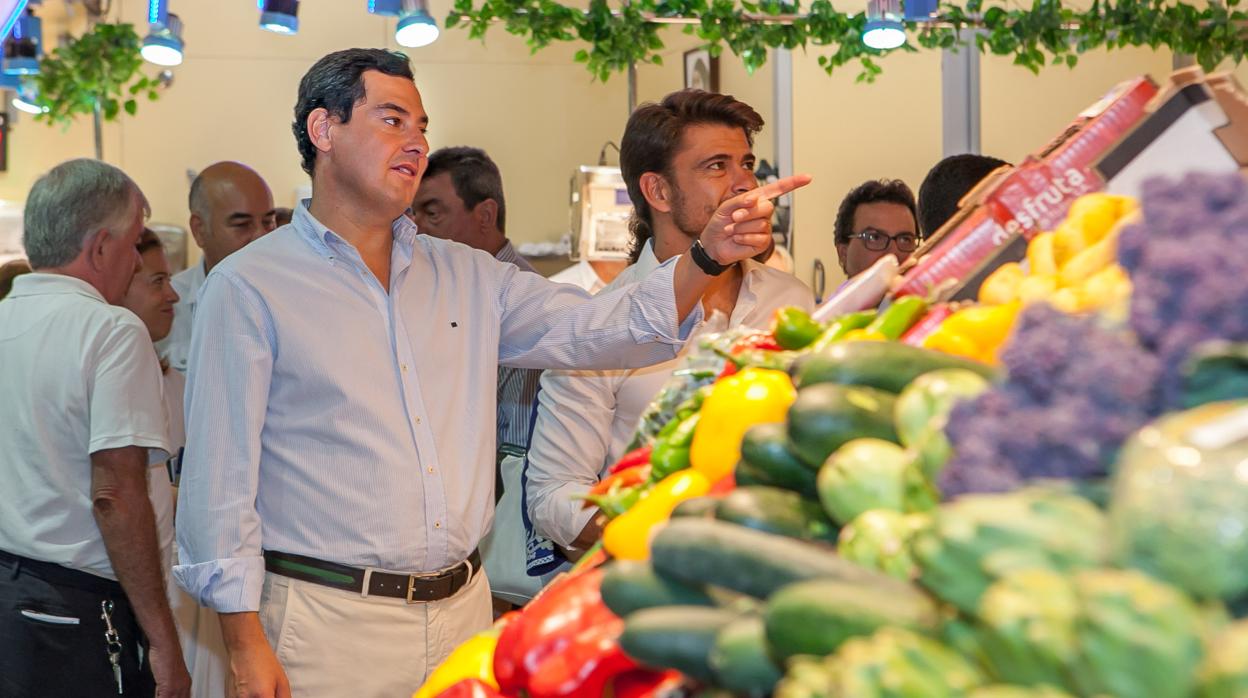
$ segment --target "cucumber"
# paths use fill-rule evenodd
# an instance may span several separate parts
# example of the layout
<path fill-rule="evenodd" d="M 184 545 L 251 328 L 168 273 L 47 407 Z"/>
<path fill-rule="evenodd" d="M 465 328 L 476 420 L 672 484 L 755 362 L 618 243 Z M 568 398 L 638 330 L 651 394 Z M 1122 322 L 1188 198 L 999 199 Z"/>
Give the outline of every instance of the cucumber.
<path fill-rule="evenodd" d="M 709 663 L 716 684 L 731 691 L 733 695 L 749 698 L 763 698 L 770 696 L 783 674 L 769 654 L 763 619 L 755 614 L 734 620 L 722 629 L 717 636 L 709 656 Z"/>
<path fill-rule="evenodd" d="M 829 578 L 868 584 L 892 581 L 887 576 L 839 558 L 831 547 L 758 531 L 724 521 L 687 518 L 672 520 L 657 533 L 651 544 L 651 563 L 658 574 L 692 585 L 717 585 L 760 599 L 765 599 L 778 589 L 794 582 L 817 578 Z"/>
<path fill-rule="evenodd" d="M 604 603 L 616 616 L 625 617 L 641 609 L 663 606 L 714 606 L 714 601 L 703 589 L 667 579 L 656 574 L 649 562 L 616 560 L 605 568 L 601 586 L 601 595 Z"/>
<path fill-rule="evenodd" d="M 816 471 L 806 466 L 796 455 L 790 445 L 785 424 L 781 423 L 764 423 L 752 427 L 746 431 L 741 444 L 742 462 L 750 466 L 745 468 L 738 466 L 738 473 L 745 471 L 746 479 L 754 482 L 742 483 L 739 474 L 737 480 L 738 484 L 765 484 L 792 490 L 808 497 L 817 497 Z"/>
<path fill-rule="evenodd" d="M 837 529 L 818 502 L 807 500 L 797 493 L 775 487 L 761 486 L 741 486 L 723 497 L 714 515 L 717 519 L 765 532 L 808 540 L 836 541 Z"/>
<path fill-rule="evenodd" d="M 853 439 L 871 437 L 897 443 L 899 439 L 893 421 L 895 398 L 893 394 L 869 387 L 820 384 L 801 390 L 788 413 L 788 437 L 794 451 L 806 464 L 817 469 L 842 445 Z"/>
<path fill-rule="evenodd" d="M 717 608 L 672 606 L 641 610 L 627 617 L 619 643 L 625 653 L 641 664 L 657 669 L 675 669 L 694 679 L 707 683 L 714 680 L 708 659 L 719 631 L 740 616 L 732 611 Z"/>
<path fill-rule="evenodd" d="M 671 517 L 690 517 L 713 518 L 721 497 L 708 495 L 689 499 L 679 503 L 672 511 Z"/>
<path fill-rule="evenodd" d="M 969 359 L 897 342 L 850 341 L 835 344 L 820 352 L 808 354 L 797 360 L 792 368 L 795 385 L 799 388 L 825 383 L 866 386 L 894 393 L 898 393 L 920 375 L 937 369 L 960 368 L 972 371 L 991 381 L 999 378 L 997 370 L 986 364 Z"/>
<path fill-rule="evenodd" d="M 869 635 L 886 626 L 898 626 L 922 632 L 933 631 L 939 627 L 939 612 L 936 603 L 913 585 L 891 578 L 885 578 L 872 585 L 853 584 L 833 579 L 820 579 L 793 584 L 778 591 L 768 600 L 764 614 L 767 641 L 775 658 L 781 662 L 798 655 L 826 656 L 835 652 L 843 642 L 853 637 Z"/>

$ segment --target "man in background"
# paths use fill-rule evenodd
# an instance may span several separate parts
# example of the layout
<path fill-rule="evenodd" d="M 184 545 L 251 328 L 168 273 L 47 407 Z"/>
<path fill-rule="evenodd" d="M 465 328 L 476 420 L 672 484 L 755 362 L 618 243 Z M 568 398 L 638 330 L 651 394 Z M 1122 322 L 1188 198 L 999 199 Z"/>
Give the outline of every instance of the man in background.
<path fill-rule="evenodd" d="M 641 279 L 672 257 L 688 253 L 700 233 L 722 203 L 757 187 L 752 141 L 764 122 L 754 108 L 730 96 L 684 89 L 666 96 L 661 102 L 642 105 L 629 117 L 621 144 L 620 166 L 634 209 L 631 224 L 634 262 L 603 293 Z M 678 358 L 649 367 L 623 370 L 589 371 L 551 370 L 542 375 L 536 426 L 525 472 L 528 513 L 538 533 L 559 545 L 563 557 L 575 558 L 602 536 L 594 508 L 583 509 L 577 496 L 585 494 L 626 450 L 643 411 L 684 360 Z M 699 300 L 708 320 L 695 329 L 695 335 L 741 326 L 766 329 L 777 308 L 790 305 L 810 310 L 814 302 L 810 290 L 793 276 L 764 265 L 757 257 L 743 261 L 716 277 Z"/>
<path fill-rule="evenodd" d="M 853 189 L 842 201 L 835 220 L 834 233 L 839 263 L 846 277 L 852 278 L 868 268 L 885 255 L 891 254 L 903 263 L 918 246 L 921 238 L 918 232 L 914 195 L 906 184 L 900 180 L 870 180 Z"/>
<path fill-rule="evenodd" d="M 998 168 L 1010 164 L 997 158 L 973 154 L 962 154 L 944 158 L 928 172 L 919 188 L 918 199 L 918 219 L 923 237 L 931 236 L 958 211 L 960 200 L 981 181 Z"/>
<path fill-rule="evenodd" d="M 169 453 L 158 362 L 147 327 L 129 310 L 119 307 L 141 262 L 137 247 L 149 206 L 135 183 L 119 169 L 95 160 L 79 159 L 60 164 L 34 183 L 25 205 L 23 243 L 34 272 L 15 279 L 12 293 L 0 303 L 0 442 L 0 600 L 0 696 L 131 695 L 188 696 L 190 682 L 167 597 L 153 504 L 149 497 L 150 463 L 162 463 Z"/>
<path fill-rule="evenodd" d="M 223 161 L 207 167 L 192 182 L 188 199 L 191 233 L 203 254 L 201 262 L 175 275 L 171 283 L 181 299 L 175 307 L 174 326 L 168 337 L 157 343 L 157 351 L 167 359 L 171 367 L 181 372 L 186 372 L 194 309 L 199 291 L 209 271 L 227 257 L 276 227 L 276 213 L 271 192 L 267 184 L 254 170 L 237 162 Z"/>
<path fill-rule="evenodd" d="M 429 164 L 413 202 L 411 215 L 420 233 L 460 243 L 486 252 L 527 272 L 536 273 L 535 269 L 520 255 L 506 235 L 506 208 L 500 171 L 494 161 L 482 149 L 460 146 L 439 149 L 429 156 Z M 520 470 L 529 445 L 533 412 L 541 370 L 500 367 L 498 371 L 497 410 L 497 462 L 496 497 L 498 501 L 493 528 L 481 543 L 482 558 L 489 579 L 497 613 L 527 602 L 538 590 L 538 580 L 527 575 L 524 565 L 524 540 L 520 511 Z"/>

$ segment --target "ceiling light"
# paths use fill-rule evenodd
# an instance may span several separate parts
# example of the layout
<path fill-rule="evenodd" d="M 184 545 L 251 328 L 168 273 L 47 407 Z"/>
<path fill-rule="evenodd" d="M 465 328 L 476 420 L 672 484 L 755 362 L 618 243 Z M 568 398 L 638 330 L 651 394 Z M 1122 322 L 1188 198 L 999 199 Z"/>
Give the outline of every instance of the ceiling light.
<path fill-rule="evenodd" d="M 905 26 L 902 21 L 901 0 L 869 0 L 867 10 L 867 22 L 862 35 L 863 43 L 870 48 L 881 50 L 891 50 L 899 47 L 906 42 Z"/>
<path fill-rule="evenodd" d="M 24 15 L 29 0 L 0 0 L 0 40 L 6 39 L 20 18 Z"/>
<path fill-rule="evenodd" d="M 11 75 L 30 75 L 38 73 L 39 60 L 42 55 L 42 28 L 40 19 L 34 15 L 32 9 L 27 8 L 26 13 L 22 15 L 14 22 L 11 35 L 4 41 L 4 55 L 5 59 L 4 72 Z"/>
<path fill-rule="evenodd" d="M 19 88 L 12 100 L 12 106 L 21 111 L 36 115 L 44 113 L 48 111 L 47 107 L 38 104 L 38 93 L 36 89 L 32 84 Z"/>
<path fill-rule="evenodd" d="M 932 21 L 935 17 L 938 8 L 938 4 L 937 0 L 903 0 L 904 12 L 904 17 L 905 21 L 924 22 Z"/>
<path fill-rule="evenodd" d="M 299 0 L 260 0 L 259 5 L 261 10 L 260 27 L 265 30 L 278 34 L 291 35 L 298 33 L 298 20 L 297 16 L 299 4 Z"/>
<path fill-rule="evenodd" d="M 150 0 L 148 16 L 149 24 L 149 34 L 144 38 L 141 49 L 141 55 L 147 61 L 160 66 L 178 66 L 183 62 L 184 44 L 182 37 L 183 26 L 179 16 L 168 13 L 168 0 Z"/>
<path fill-rule="evenodd" d="M 367 0 L 367 8 L 369 13 L 384 16 L 399 16 L 401 12 L 401 0 Z"/>
<path fill-rule="evenodd" d="M 395 40 L 403 47 L 416 48 L 426 46 L 434 42 L 439 37 L 439 30 L 436 22 L 428 11 L 427 0 L 402 0 L 400 18 L 396 27 Z"/>

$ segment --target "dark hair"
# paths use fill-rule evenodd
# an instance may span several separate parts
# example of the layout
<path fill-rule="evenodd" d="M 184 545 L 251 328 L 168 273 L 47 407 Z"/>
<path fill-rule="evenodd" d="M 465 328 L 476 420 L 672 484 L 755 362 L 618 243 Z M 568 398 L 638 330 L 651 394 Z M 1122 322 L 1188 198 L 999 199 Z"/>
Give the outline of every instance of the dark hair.
<path fill-rule="evenodd" d="M 763 119 L 753 108 L 731 96 L 692 89 L 686 89 L 669 94 L 659 103 L 646 103 L 637 108 L 629 118 L 620 146 L 620 167 L 633 207 L 630 225 L 632 236 L 630 260 L 636 262 L 646 241 L 653 237 L 653 222 L 650 208 L 641 190 L 640 179 L 645 172 L 657 172 L 671 179 L 670 168 L 686 127 L 702 124 L 719 124 L 742 129 L 751 146 L 754 136 L 764 125 Z"/>
<path fill-rule="evenodd" d="M 444 173 L 449 174 L 456 194 L 470 211 L 484 200 L 494 200 L 498 206 L 497 226 L 500 232 L 505 232 L 505 203 L 501 175 L 497 166 L 483 149 L 465 146 L 456 146 L 439 149 L 430 155 L 424 176 L 425 180 Z"/>
<path fill-rule="evenodd" d="M 864 204 L 883 202 L 902 205 L 908 208 L 912 216 L 916 216 L 916 207 L 914 195 L 908 186 L 899 179 L 868 180 L 850 191 L 841 203 L 835 220 L 834 239 L 836 244 L 847 244 L 853 231 L 853 221 L 857 208 Z"/>
<path fill-rule="evenodd" d="M 1010 164 L 995 157 L 971 154 L 963 154 L 948 157 L 940 161 L 926 175 L 919 189 L 918 198 L 919 223 L 924 237 L 934 233 L 957 212 L 960 200 L 982 180 L 999 167 Z"/>
<path fill-rule="evenodd" d="M 350 121 L 353 107 L 365 99 L 364 72 L 373 70 L 392 76 L 415 79 L 408 57 L 401 53 L 380 49 L 348 49 L 329 54 L 317 61 L 301 79 L 292 127 L 302 160 L 302 167 L 309 175 L 313 174 L 317 151 L 307 132 L 307 119 L 311 112 L 323 107 L 334 117 L 345 123 Z"/>
<path fill-rule="evenodd" d="M 279 207 L 274 210 L 276 223 L 279 227 L 290 223 L 293 217 L 293 211 L 291 208 Z"/>
<path fill-rule="evenodd" d="M 2 299 L 10 293 L 15 278 L 24 274 L 33 272 L 31 266 L 25 259 L 15 259 L 0 265 L 0 299 Z"/>
<path fill-rule="evenodd" d="M 154 231 L 145 227 L 142 232 L 136 245 L 137 251 L 142 254 L 152 249 L 160 249 L 163 253 L 164 247 L 163 243 Z"/>

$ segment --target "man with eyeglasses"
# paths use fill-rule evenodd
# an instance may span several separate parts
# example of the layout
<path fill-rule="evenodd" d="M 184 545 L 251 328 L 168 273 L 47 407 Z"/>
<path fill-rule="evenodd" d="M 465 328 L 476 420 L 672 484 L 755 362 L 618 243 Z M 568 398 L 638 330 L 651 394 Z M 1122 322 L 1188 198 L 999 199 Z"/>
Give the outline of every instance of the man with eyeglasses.
<path fill-rule="evenodd" d="M 841 203 L 835 222 L 835 241 L 840 265 L 847 278 L 851 278 L 865 270 L 886 254 L 894 254 L 899 262 L 904 261 L 914 252 L 921 240 L 918 230 L 915 198 L 909 187 L 900 180 L 871 180 L 860 185 L 851 191 Z"/>

